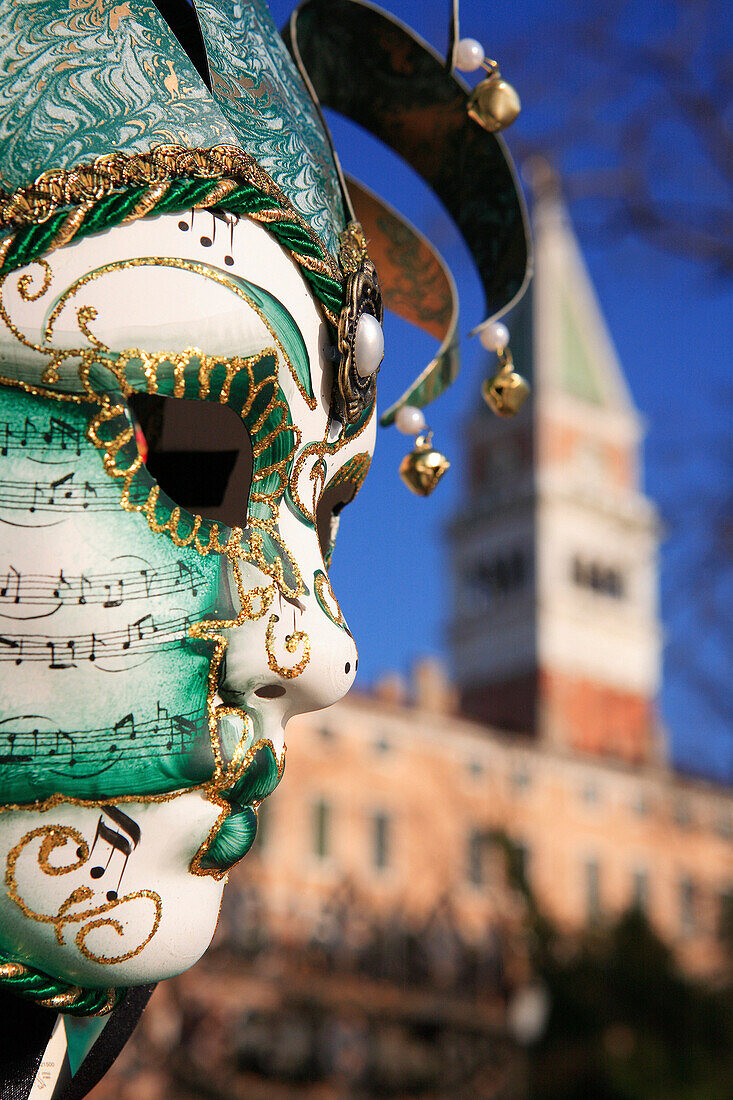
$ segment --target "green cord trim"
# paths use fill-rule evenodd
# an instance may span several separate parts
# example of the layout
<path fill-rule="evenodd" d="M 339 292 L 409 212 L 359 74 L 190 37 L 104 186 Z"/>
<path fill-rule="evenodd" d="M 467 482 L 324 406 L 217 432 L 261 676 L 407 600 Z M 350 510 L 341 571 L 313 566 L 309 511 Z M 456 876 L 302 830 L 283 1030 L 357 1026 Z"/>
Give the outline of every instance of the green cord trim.
<path fill-rule="evenodd" d="M 60 979 L 56 978 L 11 959 L 0 951 L 0 985 L 8 991 L 40 1005 L 66 1014 L 85 1017 L 106 1015 L 117 1006 L 126 993 L 126 989 L 82 989 Z"/>
<path fill-rule="evenodd" d="M 219 208 L 240 216 L 249 215 L 260 221 L 292 256 L 315 295 L 324 307 L 331 323 L 335 324 L 343 305 L 344 283 L 323 271 L 314 270 L 307 265 L 307 257 L 326 265 L 332 262 L 324 247 L 315 241 L 305 227 L 292 220 L 292 213 L 274 198 L 250 183 L 238 185 L 223 198 L 208 205 L 206 199 L 227 177 L 214 178 L 175 178 L 159 200 L 147 208 L 141 216 L 150 217 L 171 213 L 179 213 L 195 207 L 199 209 Z M 23 226 L 16 231 L 0 265 L 0 276 L 31 263 L 49 250 L 74 208 L 69 207 L 55 213 L 39 225 L 34 224 Z M 150 184 L 107 195 L 95 201 L 66 243 L 115 227 L 135 217 L 134 212 L 150 190 Z M 258 219 L 257 215 L 264 210 L 268 211 L 267 219 Z"/>

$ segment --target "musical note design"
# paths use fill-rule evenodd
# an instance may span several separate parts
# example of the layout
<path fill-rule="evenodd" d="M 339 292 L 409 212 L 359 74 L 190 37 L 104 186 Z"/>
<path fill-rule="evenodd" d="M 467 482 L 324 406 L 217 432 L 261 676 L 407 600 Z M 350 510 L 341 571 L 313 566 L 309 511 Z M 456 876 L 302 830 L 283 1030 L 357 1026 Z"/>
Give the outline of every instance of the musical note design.
<path fill-rule="evenodd" d="M 76 472 L 72 470 L 56 479 L 45 481 L 24 482 L 16 479 L 10 481 L 0 480 L 0 511 L 20 512 L 32 515 L 39 513 L 75 513 L 80 511 L 111 512 L 119 510 L 119 490 L 111 479 L 93 484 L 89 481 L 75 481 Z"/>
<path fill-rule="evenodd" d="M 79 578 L 79 592 L 78 601 L 79 605 L 83 605 L 87 602 L 84 590 L 85 585 L 91 587 L 90 583 L 87 577 L 82 573 Z"/>
<path fill-rule="evenodd" d="M 63 731 L 56 731 L 54 735 L 55 737 L 55 747 L 48 749 L 48 756 L 59 757 L 68 753 L 68 765 L 73 768 L 77 764 L 76 749 L 76 740 L 73 734 Z M 68 749 L 64 748 L 68 743 Z"/>
<path fill-rule="evenodd" d="M 66 421 L 51 415 L 48 430 L 43 433 L 43 440 L 47 447 L 54 449 L 55 442 L 62 452 L 67 450 L 67 443 L 71 443 L 77 457 L 81 454 L 81 432 Z"/>
<path fill-rule="evenodd" d="M 49 640 L 46 642 L 46 646 L 50 651 L 50 662 L 48 667 L 52 669 L 65 669 L 77 667 L 75 660 L 75 654 L 76 646 L 75 639 L 71 638 L 64 642 Z M 66 659 L 57 657 L 57 650 L 68 651 L 68 656 Z M 16 664 L 20 664 L 23 659 L 21 648 L 21 658 L 16 660 Z"/>
<path fill-rule="evenodd" d="M 21 574 L 14 566 L 10 565 L 4 586 L 0 587 L 0 599 L 7 599 L 9 595 L 15 605 L 20 602 L 20 590 Z"/>
<path fill-rule="evenodd" d="M 130 649 L 136 631 L 136 640 L 140 642 L 144 641 L 147 630 L 155 634 L 159 631 L 151 614 L 147 614 L 127 626 L 127 638 L 122 644 L 122 648 L 126 650 Z M 184 625 L 190 625 L 188 616 L 184 616 Z"/>
<path fill-rule="evenodd" d="M 211 581 L 200 564 L 193 562 L 189 564 L 180 560 L 172 565 L 157 569 L 150 567 L 113 573 L 87 574 L 67 574 L 63 567 L 56 576 L 23 572 L 11 563 L 0 572 L 0 577 L 4 577 L 0 589 L 0 616 L 4 607 L 12 605 L 47 607 L 70 605 L 99 605 L 107 609 L 119 607 L 129 602 L 181 594 L 185 591 L 196 597 Z"/>
<path fill-rule="evenodd" d="M 113 725 L 113 730 L 116 735 L 124 733 L 129 740 L 135 740 L 137 736 L 135 725 L 134 713 L 130 712 Z M 110 751 L 116 751 L 117 745 L 115 744 L 110 747 Z M 160 709 L 160 705 L 158 702 L 158 709 Z"/>
<path fill-rule="evenodd" d="M 14 452 L 26 454 L 29 450 L 48 452 L 70 452 L 79 457 L 81 453 L 83 435 L 81 430 L 66 420 L 50 415 L 47 427 L 40 426 L 36 421 L 26 416 L 21 431 L 17 422 L 0 421 L 0 456 L 5 457 Z"/>
<path fill-rule="evenodd" d="M 104 587 L 108 594 L 107 599 L 103 601 L 102 607 L 107 608 L 118 607 L 122 605 L 123 601 L 124 580 L 118 578 L 115 582 L 109 583 L 105 583 Z M 114 599 L 112 593 L 113 584 L 116 588 L 116 594 Z"/>
<path fill-rule="evenodd" d="M 90 777 L 104 776 L 105 791 L 128 792 L 131 773 L 148 775 L 151 792 L 169 788 L 171 776 L 179 766 L 176 761 L 195 761 L 194 772 L 188 763 L 181 773 L 183 786 L 210 780 L 214 769 L 206 709 L 171 714 L 158 700 L 157 711 L 146 718 L 131 711 L 106 727 L 70 732 L 53 728 L 52 720 L 38 715 L 18 715 L 0 722 L 0 765 L 3 769 L 3 798 L 6 803 L 22 802 L 38 795 L 38 773 L 53 776 L 53 789 L 74 795 L 81 787 L 88 788 Z"/>
<path fill-rule="evenodd" d="M 158 622 L 149 613 L 122 628 L 104 633 L 93 633 L 68 637 L 51 636 L 42 634 L 0 635 L 0 662 L 13 661 L 17 666 L 26 661 L 46 663 L 50 669 L 65 669 L 77 667 L 79 662 L 85 660 L 94 662 L 97 658 L 97 647 L 104 647 L 106 658 L 116 658 L 128 654 L 139 656 L 175 647 L 187 637 L 192 620 L 190 616 L 184 613 L 170 620 Z"/>
<path fill-rule="evenodd" d="M 68 927 L 80 926 L 69 938 L 87 960 L 103 965 L 111 965 L 136 957 L 157 932 L 162 915 L 162 902 L 159 894 L 149 889 L 140 889 L 120 898 L 119 889 L 130 855 L 140 841 L 140 829 L 134 819 L 116 807 L 105 807 L 99 819 L 92 849 L 79 829 L 72 826 L 54 823 L 31 829 L 7 855 L 5 875 L 8 896 L 19 908 L 26 918 L 53 926 L 57 944 L 64 947 Z M 94 891 L 87 885 L 76 885 L 54 914 L 35 910 L 19 889 L 19 880 L 27 883 L 31 875 L 34 857 L 38 873 L 55 877 L 71 875 L 78 881 L 100 840 L 111 848 L 106 867 L 94 865 L 89 874 L 93 880 L 103 877 L 115 852 L 119 852 L 124 861 L 117 888 L 106 891 L 106 902 L 94 906 Z M 117 935 L 114 942 L 122 949 L 117 955 L 107 954 L 102 946 L 106 940 L 98 934 L 104 927 L 114 929 Z M 53 863 L 48 858 L 49 839 L 55 856 Z M 24 860 L 23 874 L 18 874 L 18 861 Z M 106 824 L 105 817 L 118 826 L 119 831 Z M 89 941 L 92 936 L 97 949 Z"/>
<path fill-rule="evenodd" d="M 23 662 L 23 638 L 13 637 L 15 638 L 0 636 L 0 661 L 5 660 L 14 660 L 17 666 Z"/>
<path fill-rule="evenodd" d="M 105 876 L 115 853 L 120 853 L 123 858 L 122 868 L 115 888 L 107 890 L 106 897 L 108 901 L 117 900 L 122 881 L 130 856 L 139 843 L 141 836 L 140 828 L 133 818 L 114 806 L 107 806 L 100 815 L 92 847 L 87 858 L 91 859 L 100 840 L 110 848 L 105 865 L 97 863 L 89 871 L 90 879 L 97 880 Z M 104 820 L 105 815 L 118 826 L 119 831 L 110 827 Z"/>
<path fill-rule="evenodd" d="M 198 594 L 198 590 L 194 574 L 194 566 L 185 563 L 179 560 L 177 566 L 179 575 L 176 581 L 176 586 L 186 585 L 186 578 L 188 578 L 188 583 L 190 586 L 191 592 L 194 597 Z"/>

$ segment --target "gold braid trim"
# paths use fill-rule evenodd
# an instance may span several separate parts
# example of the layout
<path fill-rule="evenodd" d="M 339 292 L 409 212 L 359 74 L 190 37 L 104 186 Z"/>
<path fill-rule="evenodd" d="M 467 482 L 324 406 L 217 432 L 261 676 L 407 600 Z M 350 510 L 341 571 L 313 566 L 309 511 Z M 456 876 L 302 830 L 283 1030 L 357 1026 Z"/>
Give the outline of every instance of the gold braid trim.
<path fill-rule="evenodd" d="M 98 200 L 114 192 L 148 184 L 149 189 L 125 220 L 132 221 L 143 216 L 156 205 L 174 180 L 182 177 L 212 179 L 212 189 L 197 206 L 210 206 L 222 201 L 237 186 L 249 183 L 273 199 L 274 210 L 258 212 L 258 220 L 289 220 L 299 225 L 324 254 L 324 261 L 316 261 L 311 257 L 302 257 L 309 267 L 341 280 L 343 276 L 335 259 L 331 257 L 314 231 L 297 212 L 282 191 L 251 155 L 234 146 L 224 145 L 203 149 L 192 149 L 173 144 L 158 146 L 148 153 L 132 155 L 117 153 L 101 156 L 67 170 L 51 170 L 39 176 L 34 182 L 11 193 L 0 190 L 0 229 L 17 229 L 30 224 L 40 225 L 66 206 L 75 207 L 54 240 L 52 247 L 59 247 L 73 237 L 75 228 Z M 9 239 L 0 245 L 0 265 L 10 244 Z"/>

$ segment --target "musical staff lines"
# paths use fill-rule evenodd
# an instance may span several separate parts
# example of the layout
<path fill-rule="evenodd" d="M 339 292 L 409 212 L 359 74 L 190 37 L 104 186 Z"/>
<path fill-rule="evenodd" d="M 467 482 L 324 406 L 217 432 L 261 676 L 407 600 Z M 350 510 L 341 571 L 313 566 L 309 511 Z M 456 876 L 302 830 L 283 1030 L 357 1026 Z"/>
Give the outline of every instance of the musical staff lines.
<path fill-rule="evenodd" d="M 44 427 L 39 427 L 34 420 L 27 416 L 22 423 L 15 421 L 0 421 L 0 458 L 14 453 L 49 452 L 67 452 L 80 456 L 84 435 L 80 428 L 61 418 L 51 416 Z"/>
<path fill-rule="evenodd" d="M 0 767 L 24 769 L 28 767 L 77 768 L 88 775 L 91 769 L 106 770 L 115 756 L 129 765 L 134 759 L 145 760 L 190 753 L 198 741 L 209 744 L 205 709 L 172 715 L 158 701 L 156 716 L 145 721 L 138 721 L 133 713 L 128 713 L 111 726 L 71 733 L 37 728 L 23 729 L 9 728 L 16 722 L 20 725 L 29 725 L 29 715 L 10 718 L 0 726 Z M 12 782 L 12 775 L 6 771 L 4 781 Z"/>
<path fill-rule="evenodd" d="M 76 475 L 73 470 L 53 480 L 40 480 L 24 482 L 16 480 L 0 480 L 0 511 L 23 512 L 28 514 L 89 511 L 96 512 L 110 512 L 119 510 L 119 489 L 110 478 L 93 483 L 87 480 L 75 480 Z"/>
<path fill-rule="evenodd" d="M 9 605 L 23 605 L 43 607 L 95 604 L 107 608 L 115 608 L 132 601 L 189 593 L 195 598 L 207 584 L 207 577 L 201 565 L 180 560 L 172 565 L 157 569 L 149 567 L 111 573 L 91 574 L 66 574 L 62 568 L 57 575 L 22 572 L 11 563 L 7 569 L 0 569 L 0 613 Z"/>
<path fill-rule="evenodd" d="M 26 661 L 45 663 L 49 669 L 59 670 L 79 667 L 80 662 L 123 658 L 127 655 L 140 656 L 172 648 L 188 635 L 189 628 L 197 618 L 184 614 L 166 621 L 158 621 L 149 613 L 117 630 L 72 636 L 54 636 L 43 634 L 0 634 L 0 662 L 14 662 L 17 666 Z"/>

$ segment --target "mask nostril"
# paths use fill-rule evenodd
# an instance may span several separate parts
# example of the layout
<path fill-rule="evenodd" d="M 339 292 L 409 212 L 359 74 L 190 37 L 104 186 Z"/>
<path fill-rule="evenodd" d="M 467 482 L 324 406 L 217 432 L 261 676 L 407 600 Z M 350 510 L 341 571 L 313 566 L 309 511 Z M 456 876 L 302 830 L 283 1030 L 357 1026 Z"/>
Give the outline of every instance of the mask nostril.
<path fill-rule="evenodd" d="M 254 692 L 255 696 L 264 699 L 273 699 L 282 697 L 285 693 L 285 688 L 278 685 L 265 685 Z"/>
<path fill-rule="evenodd" d="M 345 667 L 345 672 L 347 675 L 350 671 L 351 667 L 350 662 L 346 662 Z"/>

